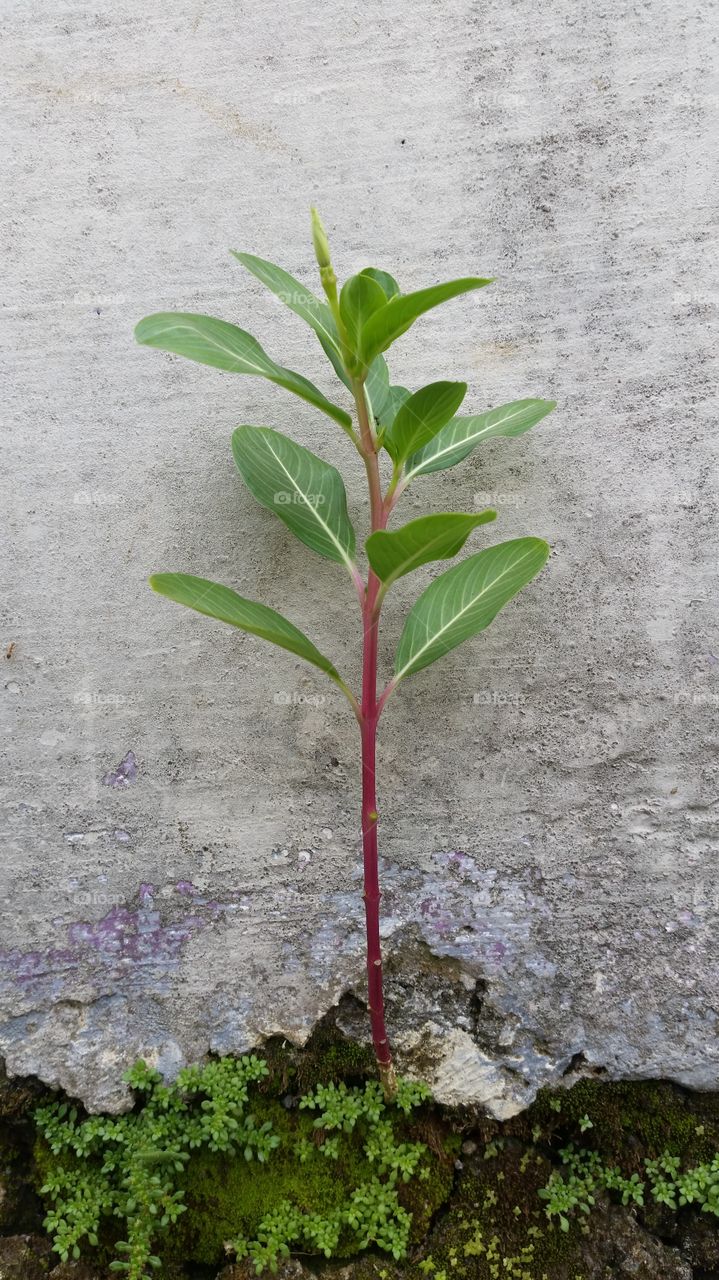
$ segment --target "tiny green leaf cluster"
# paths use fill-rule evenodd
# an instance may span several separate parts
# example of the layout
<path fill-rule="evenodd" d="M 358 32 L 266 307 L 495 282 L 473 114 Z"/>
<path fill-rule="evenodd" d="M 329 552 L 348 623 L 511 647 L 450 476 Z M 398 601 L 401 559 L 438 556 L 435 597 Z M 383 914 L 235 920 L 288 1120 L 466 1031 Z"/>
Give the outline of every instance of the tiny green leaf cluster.
<path fill-rule="evenodd" d="M 559 1152 L 567 1173 L 555 1169 L 545 1187 L 537 1193 L 546 1202 L 545 1213 L 550 1220 L 556 1218 L 562 1231 L 569 1231 L 571 1214 L 589 1214 L 601 1192 L 613 1192 L 624 1206 L 633 1205 L 643 1208 L 648 1192 L 655 1202 L 673 1210 L 690 1205 L 719 1217 L 719 1153 L 711 1161 L 680 1171 L 681 1159 L 666 1152 L 656 1159 L 645 1159 L 646 1181 L 635 1172 L 626 1177 L 617 1166 L 606 1166 L 598 1152 L 579 1149 L 572 1144 Z"/>
<path fill-rule="evenodd" d="M 348 1087 L 345 1083 L 322 1085 L 299 1101 L 300 1109 L 318 1112 L 313 1124 L 321 1140 L 318 1146 L 300 1138 L 295 1149 L 298 1160 L 304 1164 L 315 1152 L 335 1161 L 339 1155 L 341 1136 L 361 1132 L 365 1158 L 376 1167 L 376 1174 L 356 1187 L 345 1204 L 325 1215 L 303 1212 L 286 1201 L 266 1215 L 259 1225 L 256 1240 L 249 1241 L 241 1236 L 230 1243 L 238 1258 L 250 1257 L 258 1274 L 266 1268 L 275 1271 L 279 1262 L 288 1257 L 293 1249 L 308 1249 L 332 1257 L 343 1234 L 350 1230 L 357 1251 L 376 1245 L 398 1260 L 406 1255 L 412 1216 L 400 1203 L 397 1185 L 428 1172 L 418 1168 L 427 1149 L 423 1143 L 397 1142 L 391 1113 L 398 1110 L 406 1116 L 430 1096 L 430 1090 L 423 1084 L 400 1079 L 392 1106 L 388 1107 L 378 1082 L 370 1081 L 363 1087 Z"/>
<path fill-rule="evenodd" d="M 62 1261 L 79 1258 L 83 1247 L 95 1247 L 109 1236 L 113 1217 L 125 1223 L 125 1238 L 115 1242 L 116 1257 L 110 1267 L 130 1280 L 145 1280 L 162 1265 L 155 1251 L 163 1234 L 185 1211 L 184 1176 L 194 1153 L 203 1149 L 247 1161 L 267 1162 L 281 1143 L 270 1121 L 256 1116 L 250 1091 L 269 1074 L 266 1062 L 253 1056 L 227 1058 L 181 1071 L 172 1085 L 141 1061 L 124 1077 L 141 1099 L 135 1111 L 118 1117 L 93 1116 L 83 1119 L 74 1106 L 59 1102 L 36 1109 L 36 1125 L 53 1157 L 41 1191 L 48 1205 L 45 1226 Z M 358 1142 L 374 1174 L 350 1189 L 344 1203 L 324 1214 L 284 1200 L 268 1209 L 251 1240 L 240 1235 L 229 1243 L 239 1258 L 249 1257 L 258 1273 L 272 1269 L 295 1248 L 332 1256 L 341 1240 L 354 1251 L 376 1245 L 399 1260 L 406 1253 L 412 1218 L 397 1196 L 400 1185 L 428 1173 L 421 1163 L 427 1152 L 423 1143 L 398 1141 L 394 1128 L 430 1095 L 425 1085 L 399 1080 L 395 1102 L 386 1104 L 379 1084 L 371 1081 L 363 1087 L 324 1085 L 300 1099 L 299 1110 L 313 1112 L 314 1141 L 298 1135 L 292 1152 L 298 1162 L 339 1159 L 343 1143 Z"/>

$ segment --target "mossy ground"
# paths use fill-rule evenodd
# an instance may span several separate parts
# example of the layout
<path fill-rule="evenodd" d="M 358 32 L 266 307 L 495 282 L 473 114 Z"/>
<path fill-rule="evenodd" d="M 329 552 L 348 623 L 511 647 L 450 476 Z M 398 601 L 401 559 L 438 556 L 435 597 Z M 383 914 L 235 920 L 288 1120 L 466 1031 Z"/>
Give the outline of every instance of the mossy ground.
<path fill-rule="evenodd" d="M 242 1156 L 231 1158 L 202 1151 L 193 1158 L 183 1179 L 187 1209 L 175 1226 L 171 1247 L 164 1252 L 167 1257 L 208 1264 L 222 1260 L 225 1242 L 239 1235 L 254 1239 L 259 1223 L 268 1210 L 287 1199 L 303 1211 L 326 1213 L 346 1203 L 352 1190 L 372 1177 L 376 1170 L 363 1153 L 360 1142 L 344 1141 L 337 1161 L 322 1154 L 318 1141 L 322 1133 L 313 1127 L 312 1113 L 285 1108 L 279 1100 L 266 1099 L 260 1107 L 252 1107 L 258 1123 L 270 1120 L 282 1143 L 267 1163 L 247 1163 Z M 427 1175 L 400 1188 L 400 1199 L 413 1216 L 413 1244 L 423 1239 L 434 1215 L 448 1197 L 453 1184 L 454 1158 L 443 1146 L 438 1130 L 434 1135 L 434 1150 L 422 1161 Z M 401 1140 L 426 1140 L 428 1125 L 419 1121 L 397 1131 Z M 313 1153 L 301 1164 L 296 1153 L 296 1144 L 303 1139 L 313 1146 Z M 352 1256 L 353 1248 L 350 1237 L 341 1238 L 336 1257 Z"/>
<path fill-rule="evenodd" d="M 426 1180 L 414 1179 L 402 1189 L 402 1201 L 413 1216 L 410 1255 L 401 1265 L 381 1254 L 367 1254 L 352 1271 L 357 1280 L 421 1280 L 572 1280 L 581 1273 L 581 1256 L 586 1244 L 581 1221 L 573 1219 L 566 1234 L 548 1222 L 538 1192 L 559 1164 L 559 1152 L 568 1142 L 598 1151 L 605 1163 L 619 1165 L 625 1175 L 644 1172 L 644 1161 L 668 1150 L 688 1166 L 711 1158 L 719 1149 L 719 1094 L 695 1094 L 663 1082 L 608 1083 L 586 1078 L 569 1089 L 542 1092 L 529 1110 L 503 1125 L 475 1114 L 425 1106 L 403 1125 L 398 1137 L 427 1144 Z M 374 1172 L 359 1144 L 345 1144 L 339 1161 L 328 1159 L 318 1149 L 302 1164 L 294 1149 L 301 1138 L 316 1145 L 323 1136 L 314 1129 L 312 1113 L 298 1109 L 296 1100 L 319 1083 L 338 1082 L 359 1083 L 371 1073 L 371 1061 L 364 1051 L 324 1030 L 303 1051 L 272 1043 L 264 1053 L 271 1069 L 252 1107 L 259 1123 L 269 1118 L 282 1144 L 265 1165 L 203 1151 L 194 1156 L 183 1178 L 188 1209 L 159 1248 L 167 1276 L 212 1275 L 224 1260 L 224 1242 L 240 1234 L 252 1237 L 262 1216 L 285 1198 L 307 1211 L 327 1212 L 347 1199 L 347 1193 Z M 666 1213 L 650 1204 L 638 1216 L 650 1232 L 667 1236 Z M 109 1259 L 111 1239 L 120 1234 L 122 1224 L 112 1223 L 96 1256 L 103 1266 Z M 36 1144 L 36 1185 L 40 1186 L 47 1167 L 47 1150 Z M 350 1257 L 350 1241 L 340 1241 L 338 1259 Z"/>

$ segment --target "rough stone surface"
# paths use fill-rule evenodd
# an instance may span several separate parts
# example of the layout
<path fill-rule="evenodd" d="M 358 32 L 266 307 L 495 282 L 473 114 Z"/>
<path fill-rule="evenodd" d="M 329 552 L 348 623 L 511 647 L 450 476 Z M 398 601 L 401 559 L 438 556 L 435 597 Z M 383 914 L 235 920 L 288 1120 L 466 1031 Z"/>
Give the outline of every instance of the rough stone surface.
<path fill-rule="evenodd" d="M 325 6 L 185 1 L 152 12 L 135 0 L 100 9 L 7 0 L 0 10 L 2 76 L 4 491 L 3 721 L 0 1050 L 13 1073 L 32 1072 L 101 1108 L 127 1105 L 119 1074 L 140 1051 L 169 1071 L 211 1050 L 236 1051 L 276 1032 L 301 1041 L 325 1009 L 362 987 L 355 724 L 342 702 L 308 667 L 152 596 L 147 573 L 178 568 L 220 579 L 285 611 L 356 682 L 360 657 L 351 588 L 338 567 L 313 556 L 250 498 L 233 472 L 228 433 L 241 420 L 275 425 L 347 470 L 352 519 L 365 526 L 359 461 L 332 423 L 280 390 L 133 347 L 131 327 L 147 311 L 175 307 L 213 312 L 247 325 L 280 361 L 331 387 L 315 337 L 228 257 L 227 247 L 250 248 L 312 281 L 306 206 L 315 199 L 325 214 L 342 276 L 370 261 L 394 270 L 405 289 L 477 269 L 499 282 L 422 320 L 395 348 L 393 378 L 413 388 L 440 376 L 468 380 L 468 412 L 532 394 L 557 398 L 559 411 L 524 439 L 492 443 L 459 468 L 418 484 L 404 511 L 498 507 L 489 541 L 533 531 L 555 548 L 548 570 L 480 639 L 408 682 L 384 715 L 380 756 L 391 1018 L 403 1065 L 432 1075 L 440 1097 L 481 1101 L 502 1116 L 525 1104 L 540 1083 L 587 1069 L 718 1087 L 716 923 L 718 643 L 716 635 L 717 440 L 714 405 L 717 253 L 709 184 L 717 115 L 712 6 L 651 0 L 640 6 L 459 1 Z M 389 604 L 381 658 L 387 670 L 404 611 L 433 570 L 404 578 Z"/>
<path fill-rule="evenodd" d="M 711 1215 L 702 1215 L 695 1215 L 684 1225 L 679 1238 L 679 1243 L 682 1255 L 696 1268 L 714 1274 L 719 1273 L 719 1232 L 716 1225 L 716 1219 Z"/>
<path fill-rule="evenodd" d="M 47 1280 L 51 1267 L 51 1259 L 50 1242 L 42 1237 L 27 1235 L 0 1237 L 0 1280 Z"/>
<path fill-rule="evenodd" d="M 108 1271 L 102 1271 L 91 1264 L 81 1261 L 72 1261 L 65 1263 L 61 1263 L 51 1271 L 49 1280 L 112 1280 L 113 1273 Z"/>
<path fill-rule="evenodd" d="M 692 1280 L 693 1270 L 677 1250 L 666 1245 L 646 1232 L 629 1213 L 620 1209 L 610 1209 L 593 1221 L 584 1256 L 585 1280 L 644 1280 L 686 1280 Z"/>

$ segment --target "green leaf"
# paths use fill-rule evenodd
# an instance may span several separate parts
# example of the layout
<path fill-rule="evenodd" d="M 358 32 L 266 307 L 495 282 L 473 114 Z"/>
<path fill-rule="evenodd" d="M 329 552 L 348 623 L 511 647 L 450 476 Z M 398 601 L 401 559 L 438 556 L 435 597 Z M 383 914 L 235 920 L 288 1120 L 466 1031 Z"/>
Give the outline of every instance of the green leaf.
<path fill-rule="evenodd" d="M 344 688 L 344 683 L 333 665 L 298 628 L 270 607 L 245 599 L 228 587 L 197 576 L 180 573 L 161 573 L 150 576 L 150 585 L 158 594 L 205 615 L 219 620 L 262 638 L 304 659 L 327 674 L 333 681 Z"/>
<path fill-rule="evenodd" d="M 379 416 L 379 422 L 385 433 L 392 425 L 401 406 L 409 399 L 411 394 L 408 389 L 398 385 L 391 385 L 388 390 L 388 395 Z"/>
<path fill-rule="evenodd" d="M 393 423 L 381 441 L 397 465 L 410 455 L 423 446 L 451 420 L 467 392 L 467 383 L 435 382 L 416 392 L 401 404 Z"/>
<path fill-rule="evenodd" d="M 489 509 L 477 514 L 446 513 L 434 514 L 416 519 L 395 531 L 379 530 L 370 535 L 365 544 L 371 567 L 387 588 L 400 577 L 431 561 L 450 558 L 459 552 L 473 529 L 496 518 L 496 512 Z"/>
<path fill-rule="evenodd" d="M 361 359 L 368 366 L 377 354 L 386 350 L 394 340 L 406 332 L 418 317 L 427 311 L 456 296 L 490 284 L 492 279 L 476 278 L 464 278 L 407 294 L 395 296 L 367 320 L 361 334 Z"/>
<path fill-rule="evenodd" d="M 332 364 L 336 374 L 348 390 L 352 393 L 352 382 L 344 367 L 342 357 L 340 353 L 330 341 L 321 336 L 320 342 L 326 355 Z M 347 434 L 351 434 L 351 430 Z"/>
<path fill-rule="evenodd" d="M 389 372 L 386 362 L 382 355 L 378 355 L 370 367 L 365 381 L 364 388 L 370 414 L 379 423 L 382 419 L 383 412 L 390 399 Z"/>
<path fill-rule="evenodd" d="M 349 278 L 342 287 L 339 300 L 340 312 L 351 351 L 356 358 L 358 370 L 362 363 L 360 352 L 361 334 L 365 324 L 374 313 L 387 305 L 387 300 L 384 292 L 380 285 L 368 275 L 358 274 Z"/>
<path fill-rule="evenodd" d="M 232 254 L 254 275 L 291 309 L 311 326 L 317 335 L 321 344 L 337 375 L 351 392 L 351 382 L 343 366 L 339 337 L 336 324 L 329 306 L 283 269 L 257 256 L 232 250 Z M 341 423 L 352 437 L 352 429 Z"/>
<path fill-rule="evenodd" d="M 431 441 L 409 458 L 406 469 L 405 483 L 416 476 L 451 467 L 464 460 L 475 447 L 484 440 L 498 436 L 514 437 L 526 432 L 556 407 L 555 402 L 536 399 L 526 399 L 509 403 L 482 414 L 456 418 L 447 424 Z"/>
<path fill-rule="evenodd" d="M 215 318 L 189 313 L 156 313 L 145 318 L 136 326 L 135 337 L 139 343 L 184 356 L 190 359 L 231 372 L 250 374 L 261 376 L 293 392 L 326 413 L 346 429 L 351 426 L 351 416 L 338 406 L 327 400 L 309 380 L 275 363 L 252 336 L 232 324 Z"/>
<path fill-rule="evenodd" d="M 355 534 L 347 513 L 346 494 L 342 478 L 336 469 L 281 433 L 269 428 L 244 425 L 235 430 L 232 437 L 232 447 L 236 465 L 249 489 L 261 504 L 274 512 L 301 541 L 322 556 L 344 564 L 354 571 Z"/>
<path fill-rule="evenodd" d="M 539 538 L 528 537 L 505 542 L 472 556 L 437 577 L 418 599 L 407 618 L 396 655 L 393 687 L 405 677 L 422 669 L 488 626 L 502 607 L 541 570 L 549 554 L 548 544 Z"/>
<path fill-rule="evenodd" d="M 383 270 L 371 267 L 363 269 L 360 274 L 369 276 L 379 284 L 388 300 L 400 293 L 399 286 L 393 276 Z"/>
<path fill-rule="evenodd" d="M 308 323 L 319 337 L 323 338 L 339 352 L 339 342 L 335 322 L 329 307 L 325 302 L 321 301 L 309 290 L 283 269 L 268 261 L 251 254 L 230 250 L 234 257 L 262 283 L 274 293 L 285 305 Z"/>

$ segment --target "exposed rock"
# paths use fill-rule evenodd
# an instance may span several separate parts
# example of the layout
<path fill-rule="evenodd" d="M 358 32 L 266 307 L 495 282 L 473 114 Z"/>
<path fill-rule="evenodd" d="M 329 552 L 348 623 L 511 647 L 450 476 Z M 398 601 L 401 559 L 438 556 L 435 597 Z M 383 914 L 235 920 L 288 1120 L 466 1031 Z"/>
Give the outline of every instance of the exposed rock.
<path fill-rule="evenodd" d="M 0 1280 L 47 1280 L 51 1267 L 52 1259 L 50 1242 L 45 1238 L 27 1235 L 0 1237 Z"/>
<path fill-rule="evenodd" d="M 0 1120 L 14 1121 L 23 1118 L 32 1107 L 37 1104 L 41 1095 L 44 1091 L 39 1081 L 31 1077 L 27 1079 L 9 1076 L 4 1063 L 0 1060 Z"/>
<path fill-rule="evenodd" d="M 719 1221 L 715 1216 L 698 1213 L 682 1228 L 678 1242 L 682 1254 L 693 1267 L 699 1268 L 703 1271 L 719 1273 Z"/>
<path fill-rule="evenodd" d="M 296 1259 L 291 1259 L 279 1264 L 272 1280 L 315 1280 L 314 1274 L 309 1271 Z M 255 1275 L 254 1269 L 251 1264 L 245 1260 L 241 1263 L 231 1264 L 221 1270 L 217 1276 L 217 1280 L 248 1280 Z"/>
<path fill-rule="evenodd" d="M 589 1234 L 582 1250 L 583 1258 L 584 1280 L 676 1280 L 692 1280 L 692 1268 L 676 1249 L 667 1246 L 644 1230 L 627 1210 L 612 1208 L 592 1215 Z"/>
<path fill-rule="evenodd" d="M 102 1271 L 93 1265 L 82 1261 L 69 1261 L 65 1263 L 61 1263 L 50 1272 L 49 1280 L 109 1280 L 115 1273 L 106 1271 Z"/>

